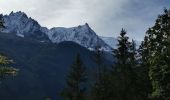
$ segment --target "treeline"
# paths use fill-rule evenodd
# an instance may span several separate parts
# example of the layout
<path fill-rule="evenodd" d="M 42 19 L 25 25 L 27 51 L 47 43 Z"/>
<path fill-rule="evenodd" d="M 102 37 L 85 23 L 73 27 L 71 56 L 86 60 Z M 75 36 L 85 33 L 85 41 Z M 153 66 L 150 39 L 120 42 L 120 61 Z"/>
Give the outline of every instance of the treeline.
<path fill-rule="evenodd" d="M 77 55 L 76 59 L 71 67 L 66 80 L 66 84 L 65 88 L 61 92 L 61 96 L 66 100 L 170 100 L 170 10 L 165 9 L 163 14 L 159 15 L 156 21 L 154 26 L 148 29 L 146 33 L 145 37 L 138 49 L 136 49 L 136 45 L 134 40 L 130 41 L 128 36 L 126 34 L 128 33 L 123 29 L 121 30 L 120 35 L 118 39 L 117 49 L 113 49 L 113 55 L 116 60 L 111 68 L 106 67 L 102 61 L 102 52 L 99 47 L 96 47 L 95 54 L 96 52 L 95 60 L 97 64 L 97 69 L 98 69 L 96 77 L 94 81 L 94 85 L 89 90 L 87 84 L 89 78 L 88 77 L 86 68 L 83 63 L 81 59 L 80 55 Z"/>

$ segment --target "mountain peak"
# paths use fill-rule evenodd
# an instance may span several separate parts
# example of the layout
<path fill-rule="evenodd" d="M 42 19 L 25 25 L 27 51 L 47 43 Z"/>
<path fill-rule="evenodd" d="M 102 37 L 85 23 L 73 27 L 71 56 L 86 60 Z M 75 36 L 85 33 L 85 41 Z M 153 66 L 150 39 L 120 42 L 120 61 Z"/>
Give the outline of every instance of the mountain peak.
<path fill-rule="evenodd" d="M 85 25 L 80 25 L 78 26 L 89 28 L 91 29 L 88 23 L 83 24 Z"/>
<path fill-rule="evenodd" d="M 89 27 L 89 24 L 87 23 L 85 23 L 85 26 Z"/>
<path fill-rule="evenodd" d="M 56 27 L 49 29 L 48 29 L 45 27 L 40 26 L 37 21 L 36 21 L 30 17 L 28 18 L 26 14 L 24 12 L 18 11 L 20 12 L 12 12 L 8 15 L 5 15 L 4 17 L 6 29 L 4 29 L 4 32 L 8 33 L 12 33 L 20 37 L 25 38 L 29 37 L 40 40 L 40 41 L 49 40 L 54 43 L 59 43 L 65 41 L 70 41 L 78 43 L 80 45 L 90 49 L 94 49 L 96 45 L 100 45 L 104 48 L 106 49 L 110 49 L 110 46 L 109 46 L 101 39 L 99 37 L 90 27 L 88 23 L 83 24 L 85 25 L 80 25 L 76 27 L 67 28 L 61 27 Z"/>
<path fill-rule="evenodd" d="M 87 23 L 83 25 L 80 25 L 77 27 L 66 28 L 60 27 L 50 29 L 47 33 L 47 34 L 52 42 L 55 43 L 59 43 L 65 41 L 72 41 L 77 43 L 91 50 L 93 50 L 97 45 L 101 45 L 102 48 L 106 50 L 110 50 L 112 48 L 109 46 L 101 39 L 99 37 L 89 26 Z"/>
<path fill-rule="evenodd" d="M 3 16 L 5 23 L 5 27 L 6 27 L 3 31 L 7 33 L 11 33 L 16 35 L 17 36 L 24 38 L 26 37 L 31 38 L 38 39 L 36 40 L 47 41 L 45 40 L 49 41 L 48 38 L 48 36 L 43 32 L 41 30 L 42 27 L 38 24 L 38 22 L 31 18 L 27 16 L 24 12 L 19 11 L 17 12 L 13 12 L 13 11 L 8 15 Z"/>
<path fill-rule="evenodd" d="M 14 12 L 12 11 L 9 15 L 9 16 L 22 17 L 28 18 L 28 17 L 25 13 L 20 11 L 16 12 Z"/>

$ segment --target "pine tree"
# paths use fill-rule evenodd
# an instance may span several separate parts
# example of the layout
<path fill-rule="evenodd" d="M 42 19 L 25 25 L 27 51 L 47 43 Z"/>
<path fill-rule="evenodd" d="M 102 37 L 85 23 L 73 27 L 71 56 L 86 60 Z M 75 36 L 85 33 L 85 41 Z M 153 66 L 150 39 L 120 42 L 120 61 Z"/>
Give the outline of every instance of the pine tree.
<path fill-rule="evenodd" d="M 113 51 L 114 55 L 114 56 L 117 60 L 116 61 L 113 69 L 112 76 L 113 95 L 113 99 L 118 100 L 144 100 L 141 97 L 139 92 L 137 91 L 139 90 L 138 87 L 139 86 L 137 81 L 138 77 L 134 70 L 135 67 L 136 69 L 136 57 L 135 59 L 136 53 L 135 44 L 134 42 L 132 43 L 128 41 L 129 37 L 126 36 L 126 32 L 123 28 L 120 34 L 120 37 L 118 39 L 118 48 Z"/>
<path fill-rule="evenodd" d="M 149 58 L 148 62 L 149 66 L 149 75 L 152 82 L 153 91 L 152 94 L 152 98 L 155 100 L 169 100 L 170 98 L 170 66 L 169 61 L 170 63 L 169 57 L 169 53 L 167 52 L 170 52 L 169 49 L 170 43 L 169 45 L 170 37 L 170 10 L 165 9 L 163 14 L 158 16 L 158 17 L 154 26 L 147 31 L 146 35 L 148 38 L 148 43 L 147 45 Z"/>
<path fill-rule="evenodd" d="M 86 83 L 87 81 L 86 70 L 81 59 L 79 53 L 76 57 L 76 59 L 71 67 L 69 74 L 68 74 L 66 82 L 67 84 L 66 88 L 62 91 L 62 96 L 63 96 L 65 100 L 86 100 Z"/>
<path fill-rule="evenodd" d="M 142 41 L 140 46 L 138 50 L 139 55 L 138 58 L 139 66 L 137 71 L 139 76 L 140 82 L 141 83 L 139 87 L 140 87 L 141 94 L 143 98 L 143 100 L 147 100 L 150 99 L 150 96 L 152 89 L 151 81 L 149 77 L 149 62 L 148 64 L 149 58 L 149 52 L 147 47 L 148 43 L 148 38 L 149 37 L 145 36 L 144 41 Z"/>
<path fill-rule="evenodd" d="M 101 49 L 101 46 L 97 46 L 95 49 L 95 56 L 94 56 L 96 64 L 97 64 L 97 69 L 96 73 L 97 72 L 95 76 L 96 76 L 95 79 L 95 83 L 93 87 L 92 88 L 92 100 L 109 100 L 110 95 L 109 94 L 109 90 L 111 91 L 109 87 L 110 83 L 108 82 L 110 81 L 109 78 L 109 74 L 107 69 L 103 62 L 103 55 L 104 57 L 103 52 Z"/>
<path fill-rule="evenodd" d="M 134 40 L 132 38 L 132 42 L 130 46 L 130 58 L 131 66 L 135 68 L 137 65 L 137 60 L 136 62 L 137 57 L 137 53 L 136 44 Z"/>
<path fill-rule="evenodd" d="M 133 88 L 132 93 L 134 97 L 133 100 L 148 100 L 148 91 L 147 93 L 145 88 L 147 87 L 144 87 L 145 81 L 143 79 L 144 75 L 143 70 L 140 65 L 138 55 L 139 57 L 139 53 L 137 49 L 135 48 L 137 47 L 135 42 L 132 38 L 132 40 L 130 48 L 130 66 L 131 72 L 130 70 L 131 75 L 130 73 L 131 77 L 130 75 L 131 81 L 131 88 Z"/>

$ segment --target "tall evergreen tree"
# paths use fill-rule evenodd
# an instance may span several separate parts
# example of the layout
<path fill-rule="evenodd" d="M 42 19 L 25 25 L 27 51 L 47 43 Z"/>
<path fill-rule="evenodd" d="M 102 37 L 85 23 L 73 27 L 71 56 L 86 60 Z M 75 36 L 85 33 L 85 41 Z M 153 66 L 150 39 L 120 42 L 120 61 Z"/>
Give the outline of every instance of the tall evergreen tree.
<path fill-rule="evenodd" d="M 138 58 L 139 66 L 137 71 L 140 79 L 140 84 L 141 82 L 140 87 L 141 95 L 144 95 L 141 97 L 145 97 L 142 99 L 147 100 L 151 97 L 150 96 L 152 89 L 151 81 L 149 77 L 149 62 L 148 64 L 149 58 L 149 52 L 147 47 L 148 43 L 148 38 L 149 37 L 145 36 L 144 41 L 142 41 L 140 46 L 138 50 L 139 55 Z"/>
<path fill-rule="evenodd" d="M 112 75 L 113 87 L 113 99 L 118 100 L 143 100 L 140 95 L 138 91 L 137 76 L 135 72 L 134 73 L 134 69 L 136 65 L 136 60 L 135 55 L 136 53 L 135 44 L 134 42 L 132 43 L 128 41 L 129 37 L 126 36 L 126 31 L 123 29 L 122 28 L 120 35 L 120 37 L 118 39 L 118 48 L 114 50 L 114 57 L 117 59 L 113 69 Z"/>
<path fill-rule="evenodd" d="M 95 49 L 95 56 L 94 56 L 96 64 L 97 64 L 97 71 L 95 72 L 98 72 L 94 74 L 96 74 L 95 77 L 96 75 L 95 79 L 95 83 L 93 87 L 92 88 L 91 95 L 92 93 L 92 100 L 109 100 L 110 95 L 109 94 L 109 89 L 110 91 L 109 85 L 110 87 L 109 78 L 109 74 L 106 67 L 103 62 L 103 58 L 104 54 L 103 56 L 103 51 L 102 51 L 100 46 L 97 46 Z"/>
<path fill-rule="evenodd" d="M 148 100 L 148 92 L 146 92 L 147 88 L 146 90 L 147 87 L 144 86 L 146 86 L 145 83 L 146 85 L 145 81 L 146 83 L 145 75 L 148 75 L 148 73 L 144 73 L 143 67 L 141 67 L 139 61 L 140 63 L 139 58 L 139 53 L 137 49 L 135 48 L 137 47 L 135 42 L 132 38 L 132 40 L 130 48 L 130 66 L 131 72 L 130 70 L 131 74 L 130 74 L 131 76 L 130 77 L 132 82 L 131 87 L 132 89 L 133 87 L 133 91 L 132 93 L 134 96 L 133 100 Z"/>
<path fill-rule="evenodd" d="M 131 66 L 135 68 L 137 65 L 137 60 L 136 62 L 137 57 L 137 53 L 136 44 L 134 40 L 132 38 L 132 41 L 130 47 L 130 58 Z"/>
<path fill-rule="evenodd" d="M 63 96 L 65 100 L 86 100 L 86 84 L 87 78 L 86 73 L 86 69 L 83 64 L 83 63 L 79 54 L 76 57 L 76 58 L 72 66 L 71 67 L 70 71 L 67 77 L 66 84 L 67 84 L 66 88 L 62 91 L 62 96 Z"/>
<path fill-rule="evenodd" d="M 158 16 L 158 17 L 154 26 L 147 31 L 146 35 L 148 38 L 148 42 L 147 46 L 149 54 L 148 52 L 149 61 L 148 59 L 149 69 L 149 75 L 152 82 L 153 91 L 152 94 L 152 98 L 155 100 L 169 100 L 170 98 L 170 66 L 169 61 L 170 63 L 169 57 L 169 53 L 167 52 L 170 52 L 169 49 L 170 43 L 169 45 L 170 35 L 170 10 L 165 9 L 163 14 Z"/>

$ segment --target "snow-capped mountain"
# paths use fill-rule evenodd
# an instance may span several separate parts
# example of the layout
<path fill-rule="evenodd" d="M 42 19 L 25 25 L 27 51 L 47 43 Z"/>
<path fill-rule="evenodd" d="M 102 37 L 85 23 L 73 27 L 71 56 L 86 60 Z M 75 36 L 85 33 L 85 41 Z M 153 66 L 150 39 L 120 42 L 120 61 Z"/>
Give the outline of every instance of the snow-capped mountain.
<path fill-rule="evenodd" d="M 31 18 L 26 16 L 26 14 L 22 12 L 18 12 L 14 13 L 12 11 L 9 15 L 5 15 L 4 18 L 6 29 L 4 29 L 4 32 L 9 33 L 13 33 L 18 36 L 24 38 L 29 37 L 37 39 L 43 41 L 50 41 L 53 43 L 59 43 L 65 41 L 72 41 L 77 43 L 89 49 L 93 49 L 98 45 L 99 45 L 105 50 L 109 50 L 112 48 L 107 44 L 91 29 L 87 23 L 84 25 L 80 25 L 76 27 L 68 28 L 59 27 L 55 27 L 51 29 L 45 28 L 47 27 L 42 27 L 38 22 Z"/>
<path fill-rule="evenodd" d="M 4 16 L 5 28 L 3 31 L 7 33 L 13 33 L 20 37 L 23 37 L 36 38 L 36 39 L 45 41 L 49 40 L 47 35 L 43 32 L 41 30 L 42 27 L 38 24 L 38 22 L 31 18 L 30 17 L 28 18 L 26 14 L 22 12 L 18 12 L 14 13 L 12 12 L 8 15 L 6 15 Z"/>
<path fill-rule="evenodd" d="M 62 41 L 73 41 L 90 49 L 94 49 L 97 45 L 101 45 L 102 48 L 106 50 L 110 49 L 110 47 L 101 39 L 97 36 L 95 32 L 91 29 L 87 23 L 84 25 L 79 25 L 78 27 L 66 28 L 59 27 L 57 28 L 53 28 L 48 31 L 47 34 L 48 35 L 50 40 L 54 43 L 58 43 Z"/>

